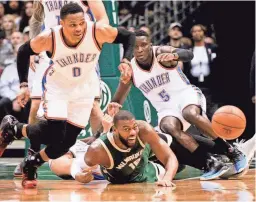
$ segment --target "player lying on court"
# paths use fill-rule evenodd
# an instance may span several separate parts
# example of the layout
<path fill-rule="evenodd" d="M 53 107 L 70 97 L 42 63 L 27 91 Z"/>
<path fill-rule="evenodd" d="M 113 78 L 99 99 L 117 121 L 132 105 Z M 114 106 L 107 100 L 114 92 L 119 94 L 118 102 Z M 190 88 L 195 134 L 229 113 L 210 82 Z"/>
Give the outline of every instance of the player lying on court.
<path fill-rule="evenodd" d="M 42 31 L 42 27 L 44 27 L 44 31 L 48 30 L 60 24 L 60 13 L 61 7 L 68 3 L 72 2 L 76 2 L 83 8 L 85 15 L 85 19 L 94 22 L 95 20 L 99 23 L 109 24 L 108 16 L 107 16 L 105 8 L 101 0 L 93 1 L 84 1 L 78 0 L 66 1 L 61 5 L 57 8 L 51 9 L 50 2 L 44 1 L 34 0 L 33 7 L 33 14 L 29 23 L 30 29 L 30 37 L 31 39 L 37 36 Z M 48 58 L 45 52 L 39 54 L 39 59 L 38 63 L 34 63 L 34 56 L 30 56 L 30 67 L 35 71 L 35 75 L 32 86 L 32 90 L 30 94 L 31 104 L 29 118 L 28 124 L 36 123 L 38 119 L 38 115 L 43 117 L 43 113 L 37 113 L 39 108 L 43 92 L 42 91 L 42 81 L 44 74 L 45 70 L 49 67 L 50 63 L 50 58 Z M 99 127 L 98 123 L 103 115 L 103 114 L 100 108 L 100 82 L 96 91 L 95 89 L 96 94 L 91 113 L 89 121 L 92 129 L 92 133 L 95 134 L 95 133 Z M 14 171 L 14 176 L 17 177 L 22 176 L 22 162 L 18 165 L 17 165 Z M 30 147 L 28 151 L 32 151 L 36 152 L 40 151 L 40 145 L 37 144 L 37 142 L 31 142 Z M 99 65 L 96 65 L 96 70 L 99 77 Z M 22 87 L 19 97 L 20 96 L 25 93 Z"/>
<path fill-rule="evenodd" d="M 90 145 L 88 143 L 90 140 L 90 138 L 86 138 L 81 140 L 77 140 L 75 145 L 71 147 L 68 153 L 57 159 L 49 162 L 50 169 L 58 176 L 63 179 L 75 179 L 80 182 L 85 183 L 91 180 L 91 178 L 97 179 L 104 179 L 100 171 L 99 166 L 94 169 L 88 170 L 86 164 L 84 164 L 84 157 Z M 163 139 L 170 147 L 176 156 L 180 164 L 185 165 L 189 165 L 199 169 L 204 169 L 200 166 L 204 163 L 204 168 L 215 162 L 209 160 L 206 162 L 202 162 L 202 159 L 197 159 L 188 151 L 174 139 L 170 136 L 162 133 L 158 133 L 159 137 Z M 247 167 L 242 174 L 236 176 L 236 170 L 233 163 L 224 155 L 215 155 L 214 158 L 217 158 L 228 163 L 229 170 L 219 177 L 224 178 L 236 178 L 241 177 L 245 174 L 249 167 L 250 161 Z M 256 135 L 253 138 L 245 142 L 246 143 L 237 144 L 238 148 L 245 154 L 248 160 L 252 159 L 256 149 L 255 143 Z M 104 131 L 107 132 L 112 125 L 113 118 L 111 118 L 118 110 L 119 106 L 115 103 L 110 103 L 108 109 L 108 113 L 112 116 L 105 115 L 102 121 L 102 125 L 104 126 Z M 194 136 L 198 144 L 206 148 L 208 152 L 214 153 L 214 142 L 207 138 L 196 136 Z M 216 179 L 213 175 L 211 179 Z M 150 158 L 151 162 L 154 158 Z"/>
<path fill-rule="evenodd" d="M 126 98 L 131 88 L 132 84 L 140 90 L 143 94 L 151 103 L 158 113 L 158 122 L 160 130 L 165 133 L 170 135 L 188 150 L 195 158 L 200 159 L 204 162 L 211 158 L 211 154 L 208 153 L 206 149 L 198 144 L 192 136 L 185 132 L 191 124 L 196 126 L 201 132 L 214 140 L 214 150 L 221 154 L 225 153 L 234 163 L 237 173 L 243 172 L 247 165 L 247 161 L 243 153 L 220 138 L 213 131 L 209 120 L 206 115 L 206 100 L 200 89 L 192 85 L 183 73 L 179 65 L 179 61 L 184 62 L 190 61 L 193 57 L 193 53 L 189 50 L 174 48 L 170 46 L 153 46 L 147 33 L 141 30 L 135 32 L 136 36 L 136 43 L 134 51 L 134 57 L 131 62 L 133 72 L 133 76 L 131 82 L 126 84 L 120 82 L 112 101 L 122 105 Z M 214 176 L 216 177 L 221 176 L 225 168 L 216 162 L 203 174 L 202 178 L 206 179 L 210 179 Z"/>
<path fill-rule="evenodd" d="M 19 97 L 20 104 L 25 105 L 29 98 L 29 93 L 27 85 L 27 80 L 30 56 L 46 51 L 54 63 L 46 70 L 43 82 L 44 90 L 43 103 L 46 121 L 40 121 L 34 125 L 19 123 L 14 116 L 6 116 L 2 121 L 0 128 L 0 153 L 2 154 L 8 144 L 15 140 L 23 137 L 28 137 L 31 141 L 35 141 L 39 144 L 43 144 L 47 145 L 44 149 L 25 158 L 23 166 L 23 175 L 22 186 L 30 188 L 36 187 L 37 183 L 37 168 L 50 159 L 55 159 L 65 154 L 75 142 L 77 137 L 83 128 L 87 125 L 95 96 L 96 83 L 94 79 L 98 79 L 95 69 L 102 47 L 104 43 L 122 43 L 124 47 L 124 56 L 119 68 L 124 76 L 126 76 L 130 67 L 129 62 L 132 57 L 135 41 L 135 37 L 133 33 L 120 28 L 114 28 L 108 25 L 93 23 L 85 20 L 83 9 L 77 3 L 69 3 L 62 7 L 60 15 L 60 22 L 61 26 L 54 27 L 51 31 L 47 31 L 40 34 L 20 47 L 17 59 L 17 65 L 21 86 L 25 92 L 25 97 Z"/>
<path fill-rule="evenodd" d="M 158 185 L 165 186 L 172 186 L 172 180 L 176 173 L 178 167 L 178 163 L 176 157 L 167 144 L 160 138 L 152 127 L 147 123 L 143 121 L 137 121 L 133 115 L 129 112 L 120 110 L 113 118 L 113 132 L 104 133 L 87 148 L 87 151 L 83 152 L 84 156 L 79 155 L 70 166 L 71 174 L 77 180 L 85 183 L 90 181 L 93 179 L 91 169 L 95 173 L 94 167 L 99 165 L 102 173 L 105 178 L 112 183 L 116 183 L 120 184 L 136 182 L 157 182 Z M 109 130 L 112 125 L 112 121 L 109 121 L 109 115 L 103 122 L 104 132 Z M 157 158 L 161 161 L 164 166 L 148 161 L 153 151 Z M 80 142 L 80 149 L 84 151 L 86 144 Z M 58 159 L 51 162 L 51 166 L 57 166 L 54 161 L 58 162 Z M 85 171 L 85 173 L 80 172 L 82 167 Z M 100 172 L 96 170 L 97 173 Z"/>

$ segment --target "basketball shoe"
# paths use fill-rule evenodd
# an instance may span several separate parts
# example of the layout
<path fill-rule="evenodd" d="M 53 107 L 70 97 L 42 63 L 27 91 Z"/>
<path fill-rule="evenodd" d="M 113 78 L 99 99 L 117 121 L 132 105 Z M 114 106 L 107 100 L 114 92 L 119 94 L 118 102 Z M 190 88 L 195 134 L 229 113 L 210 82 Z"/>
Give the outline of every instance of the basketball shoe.
<path fill-rule="evenodd" d="M 250 164 L 253 159 L 254 155 L 256 151 L 256 134 L 254 134 L 254 136 L 250 139 L 245 142 L 242 140 L 239 142 L 233 143 L 237 148 L 239 150 L 246 156 L 246 167 L 243 171 L 239 172 L 238 173 L 234 165 L 232 165 L 228 172 L 224 173 L 220 178 L 224 179 L 235 178 L 240 178 L 246 174 L 248 172 Z"/>
<path fill-rule="evenodd" d="M 22 134 L 18 134 L 17 131 L 17 124 L 19 123 L 17 119 L 13 116 L 9 115 L 6 115 L 2 120 L 0 127 L 0 157 L 1 157 L 5 150 L 8 145 L 12 143 L 15 139 L 20 139 L 22 138 Z"/>

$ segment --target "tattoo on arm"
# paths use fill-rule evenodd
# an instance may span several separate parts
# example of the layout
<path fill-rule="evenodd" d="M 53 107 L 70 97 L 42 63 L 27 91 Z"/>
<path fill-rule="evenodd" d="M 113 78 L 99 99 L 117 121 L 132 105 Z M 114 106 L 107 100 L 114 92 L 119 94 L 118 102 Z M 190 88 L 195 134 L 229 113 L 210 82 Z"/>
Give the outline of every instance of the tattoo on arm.
<path fill-rule="evenodd" d="M 30 20 L 30 34 L 29 32 L 30 38 L 33 38 L 38 35 L 41 31 L 41 27 L 43 23 L 44 17 L 44 9 L 42 4 L 38 1 L 34 1 L 33 8 L 33 14 Z"/>

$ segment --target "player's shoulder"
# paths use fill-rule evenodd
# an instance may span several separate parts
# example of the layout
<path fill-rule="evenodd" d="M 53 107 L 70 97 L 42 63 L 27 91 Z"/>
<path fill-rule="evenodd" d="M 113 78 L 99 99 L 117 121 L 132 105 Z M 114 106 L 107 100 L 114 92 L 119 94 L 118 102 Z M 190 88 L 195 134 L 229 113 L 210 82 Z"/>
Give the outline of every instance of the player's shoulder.
<path fill-rule="evenodd" d="M 92 150 L 97 150 L 101 148 L 102 146 L 101 140 L 99 138 L 97 139 L 91 143 L 90 148 Z"/>
<path fill-rule="evenodd" d="M 146 121 L 140 120 L 136 120 L 137 125 L 138 123 L 139 133 L 145 134 L 143 133 L 146 133 L 152 131 L 153 127 L 148 123 Z"/>
<path fill-rule="evenodd" d="M 51 30 L 46 30 L 48 31 L 44 31 L 42 32 L 32 39 L 34 42 L 35 40 L 38 46 L 42 46 L 49 43 L 50 42 L 52 42 L 53 35 Z"/>

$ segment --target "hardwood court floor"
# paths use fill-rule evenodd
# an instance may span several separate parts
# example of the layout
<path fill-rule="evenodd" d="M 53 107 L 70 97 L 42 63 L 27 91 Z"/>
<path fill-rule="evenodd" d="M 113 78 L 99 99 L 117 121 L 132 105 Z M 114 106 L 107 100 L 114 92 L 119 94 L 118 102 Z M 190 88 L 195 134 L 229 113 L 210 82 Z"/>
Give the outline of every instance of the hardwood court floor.
<path fill-rule="evenodd" d="M 74 181 L 46 180 L 40 180 L 37 189 L 22 189 L 20 180 L 0 180 L 0 201 L 72 201 L 76 202 L 85 201 L 160 201 L 237 201 L 255 201 L 255 175 L 256 169 L 251 169 L 241 180 L 224 180 L 202 181 L 195 179 L 175 180 L 174 183 L 178 186 L 174 191 L 171 188 L 159 187 L 153 184 L 149 184 L 145 183 L 141 184 L 110 185 L 105 181 L 94 181 L 86 185 L 81 184 Z"/>

